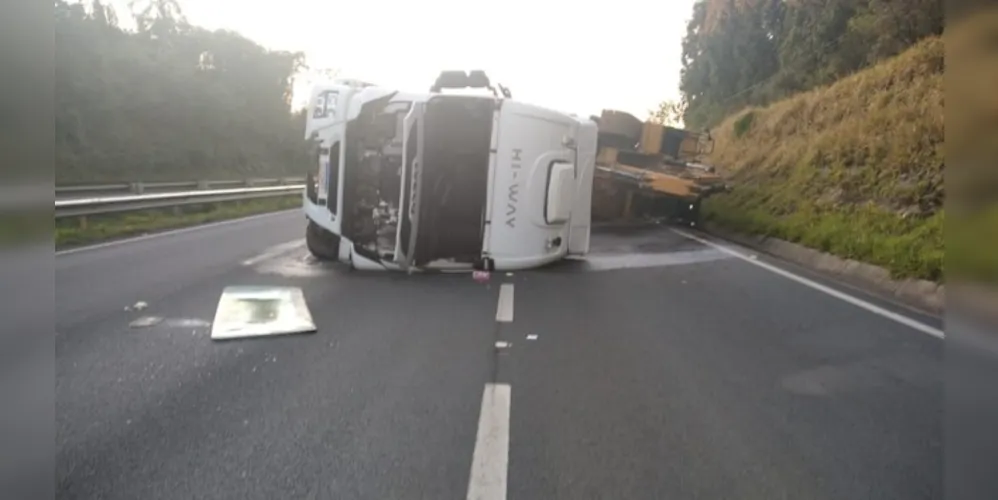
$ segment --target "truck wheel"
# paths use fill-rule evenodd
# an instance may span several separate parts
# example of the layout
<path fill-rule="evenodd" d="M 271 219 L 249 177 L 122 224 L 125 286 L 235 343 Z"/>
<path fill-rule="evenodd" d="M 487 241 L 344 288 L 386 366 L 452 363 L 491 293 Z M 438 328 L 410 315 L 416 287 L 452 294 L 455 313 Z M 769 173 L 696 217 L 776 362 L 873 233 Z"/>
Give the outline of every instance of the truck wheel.
<path fill-rule="evenodd" d="M 310 253 L 317 259 L 321 261 L 338 261 L 340 237 L 326 230 L 309 220 L 307 224 L 306 233 L 306 245 Z"/>

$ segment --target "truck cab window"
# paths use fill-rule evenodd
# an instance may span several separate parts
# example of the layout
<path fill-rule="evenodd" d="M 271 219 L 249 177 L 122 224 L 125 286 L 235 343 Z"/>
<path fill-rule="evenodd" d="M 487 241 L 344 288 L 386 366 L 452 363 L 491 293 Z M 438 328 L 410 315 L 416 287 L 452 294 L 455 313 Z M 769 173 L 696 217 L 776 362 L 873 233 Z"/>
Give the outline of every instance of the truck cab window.
<path fill-rule="evenodd" d="M 320 119 L 330 118 L 335 116 L 338 96 L 338 91 L 325 91 L 317 96 L 314 109 L 313 110 L 313 118 Z"/>

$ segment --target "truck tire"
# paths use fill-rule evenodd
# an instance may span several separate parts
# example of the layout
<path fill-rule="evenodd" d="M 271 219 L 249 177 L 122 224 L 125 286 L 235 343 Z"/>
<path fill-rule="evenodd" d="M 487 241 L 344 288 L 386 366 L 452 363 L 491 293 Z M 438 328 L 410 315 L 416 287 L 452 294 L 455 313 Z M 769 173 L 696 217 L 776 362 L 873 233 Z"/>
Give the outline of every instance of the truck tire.
<path fill-rule="evenodd" d="M 326 230 L 309 220 L 307 224 L 305 241 L 308 249 L 312 256 L 321 261 L 338 261 L 339 249 L 340 237 Z"/>

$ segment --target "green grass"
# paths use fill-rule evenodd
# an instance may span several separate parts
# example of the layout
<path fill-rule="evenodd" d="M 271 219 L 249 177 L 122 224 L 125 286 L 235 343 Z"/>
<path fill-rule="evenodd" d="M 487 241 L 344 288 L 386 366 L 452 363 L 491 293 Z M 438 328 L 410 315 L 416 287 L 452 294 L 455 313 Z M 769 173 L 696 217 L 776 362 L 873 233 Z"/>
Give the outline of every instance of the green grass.
<path fill-rule="evenodd" d="M 176 212 L 171 209 L 158 209 L 87 217 L 85 228 L 78 218 L 58 219 L 55 224 L 55 247 L 60 249 L 96 243 L 154 232 L 191 226 L 252 215 L 301 207 L 301 195 L 290 195 L 280 197 L 179 207 Z"/>
<path fill-rule="evenodd" d="M 730 229 L 787 240 L 821 251 L 843 257 L 884 267 L 896 278 L 916 278 L 941 282 L 943 275 L 943 210 L 925 218 L 905 218 L 870 205 L 836 209 L 824 208 L 814 204 L 801 204 L 793 212 L 780 215 L 765 207 L 749 208 L 731 197 L 716 197 L 708 200 L 704 206 L 704 214 L 708 221 Z M 754 193 L 743 198 L 761 198 L 762 194 Z"/>
<path fill-rule="evenodd" d="M 835 255 L 881 266 L 898 278 L 919 278 L 941 282 L 944 278 L 943 211 L 943 42 L 937 37 L 919 43 L 901 55 L 822 88 L 806 92 L 762 108 L 745 109 L 729 117 L 712 132 L 717 144 L 709 159 L 732 182 L 734 191 L 709 198 L 704 205 L 704 214 L 712 223 L 735 231 L 777 237 Z"/>

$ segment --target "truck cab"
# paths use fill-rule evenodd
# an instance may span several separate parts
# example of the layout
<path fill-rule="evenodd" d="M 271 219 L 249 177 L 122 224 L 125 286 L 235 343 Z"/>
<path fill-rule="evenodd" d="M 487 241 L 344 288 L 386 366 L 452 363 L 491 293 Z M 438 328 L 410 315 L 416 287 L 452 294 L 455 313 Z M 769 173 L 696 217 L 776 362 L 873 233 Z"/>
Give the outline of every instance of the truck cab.
<path fill-rule="evenodd" d="M 307 222 L 306 239 L 309 249 L 317 258 L 345 262 L 358 269 L 415 271 L 438 270 L 515 270 L 537 267 L 571 255 L 585 255 L 589 246 L 591 201 L 598 129 L 594 121 L 515 101 L 505 87 L 496 93 L 484 73 L 444 72 L 428 93 L 405 93 L 360 82 L 334 82 L 313 88 L 305 133 L 315 144 L 316 171 L 310 177 L 303 202 Z M 477 94 L 450 94 L 448 88 L 491 90 Z"/>

